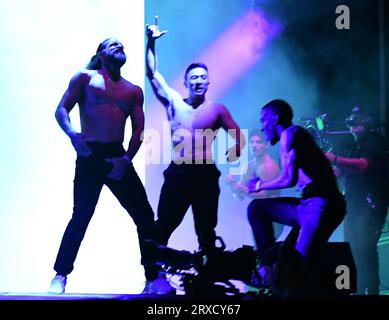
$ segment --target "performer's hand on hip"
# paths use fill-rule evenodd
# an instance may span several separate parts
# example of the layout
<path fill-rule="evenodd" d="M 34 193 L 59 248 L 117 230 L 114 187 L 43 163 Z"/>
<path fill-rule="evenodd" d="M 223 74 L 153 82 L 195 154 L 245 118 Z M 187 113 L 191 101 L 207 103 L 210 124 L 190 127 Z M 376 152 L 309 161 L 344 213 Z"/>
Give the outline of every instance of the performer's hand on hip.
<path fill-rule="evenodd" d="M 72 144 L 77 153 L 78 156 L 85 157 L 89 157 L 91 153 L 91 150 L 87 144 L 85 140 L 85 138 L 83 134 L 79 133 L 73 133 L 69 135 Z"/>

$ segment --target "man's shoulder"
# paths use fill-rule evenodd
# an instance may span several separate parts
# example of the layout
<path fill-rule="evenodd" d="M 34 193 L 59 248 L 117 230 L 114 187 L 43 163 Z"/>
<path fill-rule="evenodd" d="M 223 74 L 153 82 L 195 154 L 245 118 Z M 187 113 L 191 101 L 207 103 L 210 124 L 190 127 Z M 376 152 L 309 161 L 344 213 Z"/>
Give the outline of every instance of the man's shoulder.
<path fill-rule="evenodd" d="M 284 139 L 284 140 L 286 139 L 290 139 L 296 132 L 296 126 L 292 125 L 293 126 L 290 126 L 284 129 L 281 133 L 281 140 Z"/>
<path fill-rule="evenodd" d="M 291 125 L 287 128 L 284 130 L 287 132 L 293 133 L 305 131 L 306 130 L 302 127 L 301 126 L 292 124 L 293 125 Z"/>
<path fill-rule="evenodd" d="M 207 105 L 215 111 L 220 114 L 229 113 L 229 111 L 225 105 L 221 103 L 213 101 L 207 101 Z"/>
<path fill-rule="evenodd" d="M 226 106 L 223 104 L 219 102 L 211 101 L 208 102 L 208 103 L 213 106 L 219 108 L 223 110 L 228 110 Z"/>
<path fill-rule="evenodd" d="M 85 77 L 90 77 L 90 78 L 97 75 L 98 73 L 99 75 L 98 70 L 81 69 L 76 75 L 79 75 Z"/>
<path fill-rule="evenodd" d="M 94 70 L 82 69 L 76 73 L 73 77 L 73 79 L 82 80 L 89 80 L 98 74 L 97 70 Z"/>
<path fill-rule="evenodd" d="M 143 92 L 142 88 L 140 86 L 133 83 L 129 81 L 122 77 L 123 84 L 129 89 L 137 92 Z"/>
<path fill-rule="evenodd" d="M 279 169 L 277 162 L 271 157 L 269 155 L 263 163 L 263 168 L 266 170 L 274 170 L 272 169 L 278 170 L 278 167 Z"/>
<path fill-rule="evenodd" d="M 283 131 L 283 134 L 290 139 L 297 139 L 307 137 L 305 136 L 309 135 L 308 131 L 304 128 L 300 126 L 296 125 L 291 125 Z"/>
<path fill-rule="evenodd" d="M 74 74 L 70 81 L 71 84 L 74 85 L 82 85 L 88 82 L 93 76 L 93 72 L 96 73 L 96 70 L 91 70 L 83 69 Z"/>
<path fill-rule="evenodd" d="M 302 135 L 301 136 L 302 130 L 301 132 L 302 127 L 294 125 L 291 125 L 283 130 L 280 137 L 280 142 L 282 146 L 286 147 L 286 149 L 294 148 L 300 143 L 296 142 L 299 141 Z"/>

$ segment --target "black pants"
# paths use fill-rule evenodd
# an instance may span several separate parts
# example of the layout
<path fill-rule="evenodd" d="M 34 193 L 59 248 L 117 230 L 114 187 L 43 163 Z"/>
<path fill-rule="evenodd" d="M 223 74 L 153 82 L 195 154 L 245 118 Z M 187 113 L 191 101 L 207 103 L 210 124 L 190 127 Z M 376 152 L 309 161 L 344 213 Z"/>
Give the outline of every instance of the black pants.
<path fill-rule="evenodd" d="M 73 214 L 64 233 L 54 267 L 55 271 L 59 274 L 64 275 L 71 273 L 81 243 L 84 237 L 86 230 L 94 212 L 103 185 L 107 185 L 112 192 L 133 219 L 137 227 L 139 241 L 142 258 L 142 264 L 144 252 L 142 242 L 144 238 L 153 239 L 155 235 L 154 214 L 150 205 L 143 185 L 132 164 L 121 180 L 113 180 L 108 178 L 107 175 L 112 169 L 112 165 L 104 160 L 107 158 L 122 156 L 125 152 L 121 144 L 93 142 L 88 144 L 93 153 L 88 157 L 78 157 L 76 161 L 76 166 L 74 182 L 74 203 Z M 146 279 L 150 279 L 155 278 L 154 271 L 149 270 L 145 270 Z"/>
<path fill-rule="evenodd" d="M 275 239 L 272 221 L 291 226 L 300 230 L 295 248 L 307 262 L 316 257 L 324 243 L 326 243 L 333 232 L 343 220 L 346 212 L 346 206 L 344 198 L 341 194 L 339 194 L 330 198 L 326 198 L 317 196 L 305 198 L 282 197 L 278 198 L 259 199 L 253 200 L 248 207 L 248 218 L 253 231 L 256 245 L 260 258 L 274 243 Z"/>
<path fill-rule="evenodd" d="M 358 202 L 353 199 L 347 199 L 348 209 L 344 224 L 345 240 L 349 242 L 357 269 L 357 285 L 359 294 L 365 294 L 367 289 L 367 294 L 378 294 L 380 281 L 379 276 L 379 259 L 377 249 L 377 245 L 386 216 L 387 212 L 387 207 L 385 203 L 381 204 L 377 203 L 375 209 L 371 208 L 365 198 Z"/>
<path fill-rule="evenodd" d="M 164 173 L 165 180 L 161 191 L 158 208 L 158 218 L 156 222 L 157 234 L 157 240 L 162 244 L 166 246 L 171 235 L 174 231 L 181 223 L 189 207 L 192 206 L 195 229 L 198 239 L 200 249 L 211 249 L 215 247 L 215 241 L 216 235 L 214 230 L 217 224 L 218 199 L 220 192 L 218 181 L 221 174 L 214 164 L 179 164 L 171 163 Z"/>

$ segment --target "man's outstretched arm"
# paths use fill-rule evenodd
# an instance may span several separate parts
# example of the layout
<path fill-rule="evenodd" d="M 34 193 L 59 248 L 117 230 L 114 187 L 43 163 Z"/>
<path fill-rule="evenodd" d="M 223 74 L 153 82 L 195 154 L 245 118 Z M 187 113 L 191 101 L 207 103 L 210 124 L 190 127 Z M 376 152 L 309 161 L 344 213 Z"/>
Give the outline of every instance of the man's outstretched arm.
<path fill-rule="evenodd" d="M 161 103 L 165 106 L 167 106 L 171 100 L 170 93 L 171 90 L 163 76 L 159 72 L 157 66 L 157 59 L 155 49 L 155 41 L 168 31 L 160 31 L 158 25 L 158 16 L 155 19 L 155 25 L 146 25 L 146 34 L 148 39 L 147 43 L 146 54 L 146 71 L 148 79 L 149 79 L 154 92 Z"/>

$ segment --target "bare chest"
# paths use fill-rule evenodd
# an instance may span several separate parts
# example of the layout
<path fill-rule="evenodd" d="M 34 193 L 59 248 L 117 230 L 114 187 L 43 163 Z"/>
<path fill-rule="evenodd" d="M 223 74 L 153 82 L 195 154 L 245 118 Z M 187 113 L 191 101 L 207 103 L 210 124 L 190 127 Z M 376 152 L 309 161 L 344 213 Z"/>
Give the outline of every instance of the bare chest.
<path fill-rule="evenodd" d="M 258 163 L 254 160 L 252 160 L 249 165 L 248 170 L 248 174 L 250 177 L 251 178 L 263 178 L 264 175 L 265 165 L 262 161 L 262 163 Z"/>
<path fill-rule="evenodd" d="M 212 105 L 202 105 L 195 109 L 185 103 L 183 103 L 176 106 L 175 111 L 175 115 L 173 121 L 176 127 L 190 129 L 190 130 L 203 129 L 203 130 L 208 129 L 217 130 L 220 126 L 219 127 L 218 115 L 217 110 L 212 108 Z"/>
<path fill-rule="evenodd" d="M 90 108 L 98 108 L 101 106 L 109 106 L 115 108 L 115 107 L 119 108 L 126 113 L 129 113 L 130 109 L 133 104 L 133 98 L 132 91 L 127 84 L 122 81 L 115 82 L 109 79 L 104 79 L 102 76 L 98 75 L 92 78 L 87 86 L 85 91 L 86 105 Z"/>

